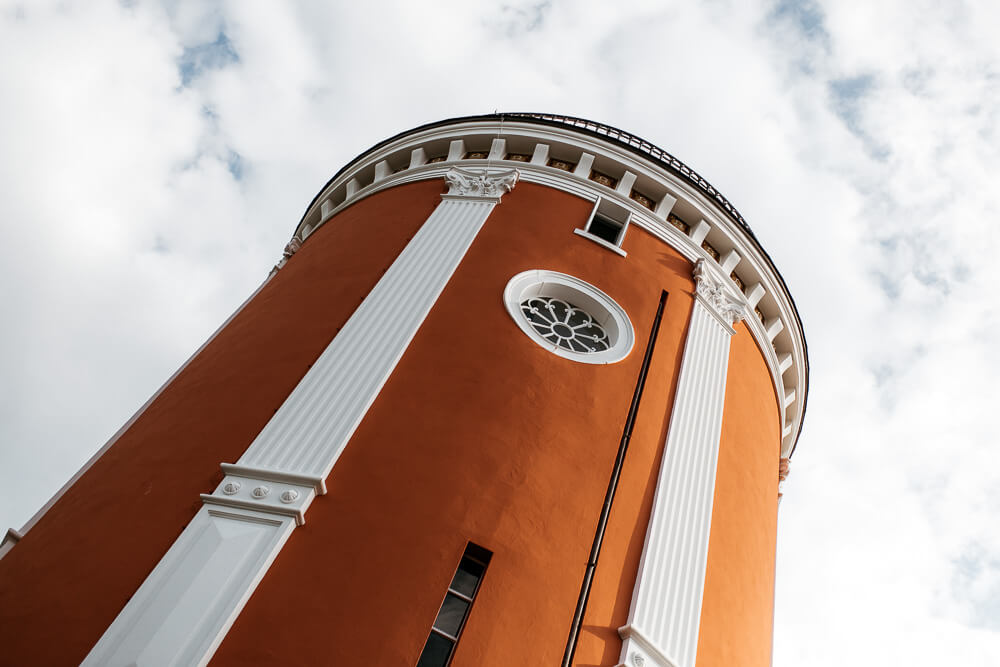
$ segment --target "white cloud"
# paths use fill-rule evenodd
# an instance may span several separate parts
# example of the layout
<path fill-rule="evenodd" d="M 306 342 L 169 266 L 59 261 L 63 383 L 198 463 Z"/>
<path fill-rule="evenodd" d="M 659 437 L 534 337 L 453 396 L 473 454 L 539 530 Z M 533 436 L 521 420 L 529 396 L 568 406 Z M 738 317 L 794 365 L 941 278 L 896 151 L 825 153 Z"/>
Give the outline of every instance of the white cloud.
<path fill-rule="evenodd" d="M 0 134 L 0 241 L 7 250 L 0 277 L 7 287 L 0 343 L 0 524 L 21 525 L 263 279 L 313 194 L 341 164 L 380 139 L 426 121 L 495 109 L 552 111 L 589 117 L 637 133 L 683 158 L 736 203 L 784 274 L 802 314 L 812 354 L 810 410 L 781 509 L 774 665 L 792 667 L 842 664 L 993 665 L 1000 654 L 1000 535 L 993 527 L 1000 503 L 992 424 L 1000 310 L 989 296 L 1000 280 L 994 175 L 1000 171 L 1000 74 L 994 30 L 1000 9 L 989 3 L 879 2 L 625 3 L 553 2 L 316 4 L 294 6 L 242 2 L 0 5 L 0 96 L 5 102 Z"/>

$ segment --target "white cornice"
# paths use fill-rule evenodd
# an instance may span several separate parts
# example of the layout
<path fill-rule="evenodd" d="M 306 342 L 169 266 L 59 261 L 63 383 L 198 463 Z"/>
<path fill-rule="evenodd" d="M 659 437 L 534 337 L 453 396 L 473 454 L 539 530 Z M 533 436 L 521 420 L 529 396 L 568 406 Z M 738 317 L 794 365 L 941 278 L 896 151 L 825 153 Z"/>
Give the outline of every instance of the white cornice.
<path fill-rule="evenodd" d="M 496 177 L 516 167 L 522 181 L 546 185 L 595 202 L 598 196 L 628 208 L 632 222 L 677 250 L 690 261 L 705 260 L 706 270 L 732 297 L 748 302 L 746 324 L 764 354 L 772 377 L 781 424 L 781 456 L 788 456 L 794 447 L 804 412 L 807 364 L 805 341 L 790 295 L 760 246 L 706 194 L 651 159 L 644 158 L 625 147 L 566 127 L 551 126 L 506 118 L 501 126 L 497 120 L 467 120 L 415 130 L 362 155 L 325 187 L 303 218 L 293 238 L 305 239 L 316 228 L 345 207 L 382 190 L 413 181 L 440 178 L 460 162 L 464 169 L 485 169 Z M 687 234 L 667 222 L 667 215 L 682 204 L 691 227 Z M 661 204 L 653 211 L 629 197 L 632 182 L 639 191 L 658 198 Z M 620 180 L 614 189 L 589 178 L 590 164 Z M 573 173 L 546 165 L 553 153 L 578 165 Z M 742 296 L 722 266 L 737 272 L 747 285 Z M 721 256 L 717 262 L 700 246 L 706 235 Z M 530 161 L 503 160 L 508 151 L 532 156 Z M 469 151 L 489 154 L 487 159 L 463 159 Z M 763 313 L 764 322 L 753 314 L 755 306 Z M 445 157 L 442 161 L 427 163 L 435 157 Z"/>

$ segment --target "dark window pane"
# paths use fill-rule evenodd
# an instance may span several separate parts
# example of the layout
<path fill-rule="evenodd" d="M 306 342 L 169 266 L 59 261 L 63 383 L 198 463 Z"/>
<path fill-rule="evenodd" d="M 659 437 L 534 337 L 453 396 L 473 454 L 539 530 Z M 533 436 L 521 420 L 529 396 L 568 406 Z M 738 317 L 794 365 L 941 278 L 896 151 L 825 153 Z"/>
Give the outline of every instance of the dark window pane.
<path fill-rule="evenodd" d="M 446 638 L 432 632 L 429 637 L 416 667 L 444 667 L 447 663 L 449 657 L 453 647 L 452 642 Z"/>
<path fill-rule="evenodd" d="M 588 231 L 592 234 L 612 243 L 616 243 L 617 239 L 622 227 L 622 225 L 602 216 L 595 215 L 591 223 Z"/>
<path fill-rule="evenodd" d="M 457 636 L 459 630 L 469 607 L 469 603 L 452 594 L 448 594 L 434 623 L 434 627 L 452 636 Z"/>
<path fill-rule="evenodd" d="M 466 555 L 467 555 L 483 563 L 488 564 L 490 561 L 493 553 L 484 548 L 472 543 L 469 543 L 466 549 Z"/>
<path fill-rule="evenodd" d="M 462 559 L 451 586 L 452 589 L 469 597 L 474 595 L 478 581 L 482 575 L 484 569 L 484 565 L 467 558 Z"/>

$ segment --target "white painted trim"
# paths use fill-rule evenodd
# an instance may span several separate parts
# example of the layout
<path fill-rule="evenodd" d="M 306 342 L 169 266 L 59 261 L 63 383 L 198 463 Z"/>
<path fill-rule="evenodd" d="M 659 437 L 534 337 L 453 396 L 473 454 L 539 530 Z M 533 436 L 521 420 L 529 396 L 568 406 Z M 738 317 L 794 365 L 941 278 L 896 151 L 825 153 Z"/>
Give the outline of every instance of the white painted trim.
<path fill-rule="evenodd" d="M 704 240 L 711 229 L 711 225 L 704 220 L 700 220 L 698 223 L 691 227 L 691 229 L 689 233 L 691 238 L 691 242 L 699 247 Z"/>
<path fill-rule="evenodd" d="M 726 255 L 722 257 L 720 263 L 722 272 L 727 275 L 733 272 L 741 259 L 739 253 L 734 249 L 729 251 Z"/>
<path fill-rule="evenodd" d="M 582 229 L 574 229 L 575 233 L 595 242 L 624 257 L 628 254 L 621 247 L 632 219 L 632 213 L 628 208 L 610 199 L 598 196 L 595 201 L 587 220 Z M 621 225 L 613 243 L 594 234 L 590 230 L 595 219 L 598 215 Z"/>
<path fill-rule="evenodd" d="M 535 147 L 530 164 L 535 165 L 543 166 L 547 164 L 550 147 L 546 144 L 538 143 Z"/>
<path fill-rule="evenodd" d="M 74 484 L 91 468 L 144 413 L 147 409 L 162 393 L 245 307 L 268 283 L 274 275 L 273 271 L 201 345 L 153 394 L 112 436 L 93 456 L 89 458 L 65 484 L 25 523 L 19 532 L 22 536 L 32 529 L 46 512 L 61 498 L 70 487 Z M 0 545 L 0 557 L 1 559 L 14 544 L 8 541 Z"/>
<path fill-rule="evenodd" d="M 609 364 L 622 360 L 630 353 L 635 341 L 634 330 L 625 310 L 601 290 L 577 278 L 565 274 L 542 270 L 530 270 L 518 274 L 509 281 L 504 291 L 503 298 L 507 312 L 521 330 L 537 344 L 560 357 L 587 364 Z M 547 296 L 563 299 L 588 312 L 608 333 L 610 348 L 601 352 L 579 353 L 564 349 L 543 338 L 528 322 L 521 311 L 520 304 L 530 296 Z"/>
<path fill-rule="evenodd" d="M 426 164 L 428 159 L 425 149 L 423 147 L 419 147 L 412 150 L 409 164 L 409 168 L 412 169 Z"/>
<path fill-rule="evenodd" d="M 574 233 L 600 245 L 605 248 L 623 257 L 627 257 L 627 252 L 618 246 L 613 244 L 606 240 L 582 229 L 573 229 Z"/>
<path fill-rule="evenodd" d="M 495 138 L 491 145 L 491 149 L 488 155 L 488 161 L 496 161 L 503 160 L 506 154 L 506 140 L 502 138 Z"/>
<path fill-rule="evenodd" d="M 629 197 L 636 181 L 637 175 L 629 171 L 626 171 L 619 181 L 617 186 L 614 190 L 625 197 Z"/>
<path fill-rule="evenodd" d="M 276 480 L 277 475 L 266 473 L 262 477 L 231 473 L 226 475 L 212 494 L 200 494 L 203 504 L 243 509 L 292 517 L 298 526 L 304 525 L 306 511 L 317 494 L 315 486 L 308 483 L 302 485 Z"/>
<path fill-rule="evenodd" d="M 391 175 L 393 171 L 390 165 L 386 160 L 382 160 L 375 165 L 374 181 L 376 182 L 384 179 Z"/>
<path fill-rule="evenodd" d="M 361 188 L 361 184 L 357 178 L 353 178 L 346 184 L 346 198 L 349 199 L 353 198 Z"/>
<path fill-rule="evenodd" d="M 4 535 L 2 540 L 0 540 L 0 547 L 11 547 L 23 538 L 23 534 L 13 528 L 9 528 Z"/>
<path fill-rule="evenodd" d="M 654 209 L 654 213 L 659 219 L 666 220 L 676 203 L 677 199 L 669 194 L 665 194 L 658 203 Z"/>
<path fill-rule="evenodd" d="M 467 151 L 466 150 L 464 141 L 460 139 L 457 139 L 450 142 L 449 149 L 446 160 L 448 162 L 453 162 L 462 159 Z"/>

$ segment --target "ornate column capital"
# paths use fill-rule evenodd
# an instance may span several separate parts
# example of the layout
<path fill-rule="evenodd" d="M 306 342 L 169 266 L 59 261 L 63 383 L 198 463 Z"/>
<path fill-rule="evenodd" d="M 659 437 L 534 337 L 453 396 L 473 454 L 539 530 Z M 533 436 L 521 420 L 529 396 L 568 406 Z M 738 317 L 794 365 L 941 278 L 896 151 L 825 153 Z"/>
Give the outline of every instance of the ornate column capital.
<path fill-rule="evenodd" d="M 445 197 L 458 197 L 476 200 L 486 200 L 498 202 L 502 195 L 512 190 L 518 179 L 520 173 L 515 169 L 491 172 L 467 170 L 457 167 L 453 167 L 445 173 L 445 179 L 449 186 L 449 191 Z"/>
<path fill-rule="evenodd" d="M 718 318 L 730 328 L 743 319 L 745 315 L 745 304 L 740 300 L 734 299 L 728 292 L 722 284 L 713 278 L 705 266 L 705 259 L 700 259 L 695 263 L 693 274 L 696 284 L 696 294 L 705 306 Z"/>
<path fill-rule="evenodd" d="M 270 275 L 272 275 L 283 267 L 288 261 L 302 246 L 302 240 L 297 236 L 293 236 L 292 238 L 284 248 L 282 256 L 272 269 Z"/>

